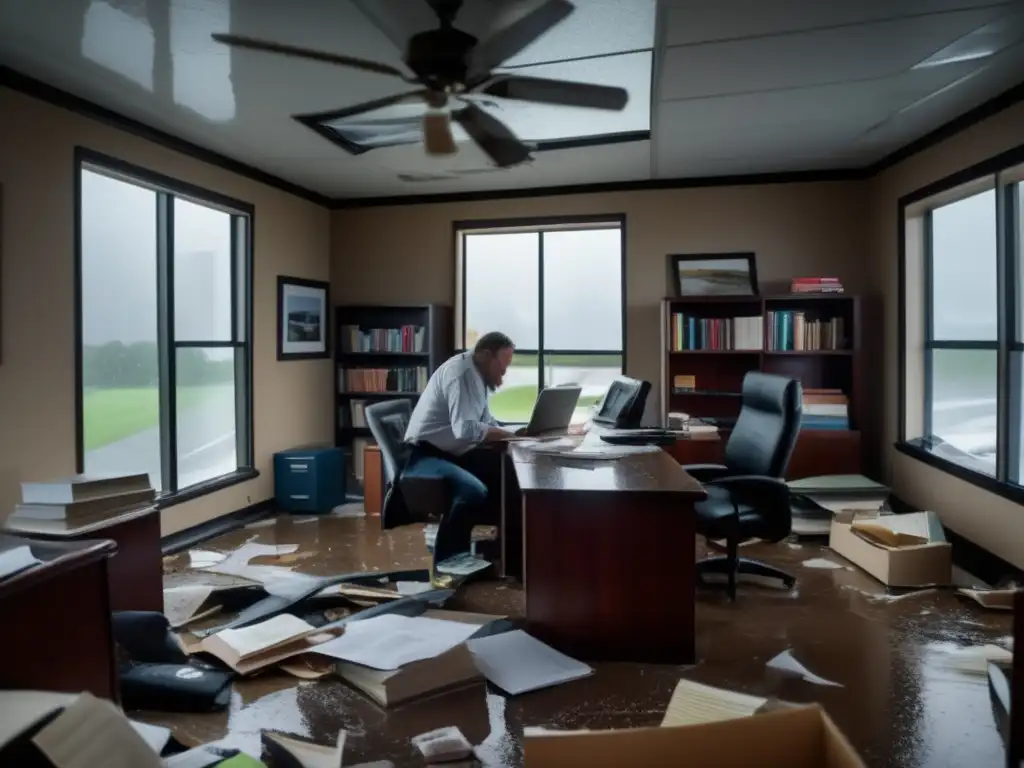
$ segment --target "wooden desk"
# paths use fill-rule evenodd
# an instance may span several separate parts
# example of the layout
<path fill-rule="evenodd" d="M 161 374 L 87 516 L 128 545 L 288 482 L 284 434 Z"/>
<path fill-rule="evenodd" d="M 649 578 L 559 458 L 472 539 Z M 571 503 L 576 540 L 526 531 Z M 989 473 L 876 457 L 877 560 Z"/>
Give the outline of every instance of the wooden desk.
<path fill-rule="evenodd" d="M 0 613 L 3 629 L 0 633 L 0 688 L 49 690 L 76 693 L 87 690 L 95 696 L 118 701 L 118 680 L 112 628 L 107 566 L 116 544 L 104 540 L 69 543 L 47 542 L 0 534 L 0 549 L 27 543 L 42 563 L 0 581 Z"/>
<path fill-rule="evenodd" d="M 34 539 L 57 542 L 77 542 L 108 539 L 116 544 L 117 549 L 108 566 L 111 604 L 112 610 L 163 611 L 163 572 L 159 513 L 155 507 L 144 507 L 111 518 L 58 533 L 34 527 L 29 520 L 8 520 L 6 524 L 8 531 L 19 536 L 28 536 Z"/>
<path fill-rule="evenodd" d="M 610 461 L 590 461 L 540 454 L 514 444 L 509 447 L 510 464 L 521 495 L 522 567 L 527 623 L 532 634 L 569 653 L 592 660 L 626 660 L 681 664 L 695 661 L 694 635 L 695 539 L 693 504 L 706 496 L 700 484 L 682 470 L 669 454 L 661 450 Z M 515 530 L 515 515 L 506 509 L 506 529 Z"/>

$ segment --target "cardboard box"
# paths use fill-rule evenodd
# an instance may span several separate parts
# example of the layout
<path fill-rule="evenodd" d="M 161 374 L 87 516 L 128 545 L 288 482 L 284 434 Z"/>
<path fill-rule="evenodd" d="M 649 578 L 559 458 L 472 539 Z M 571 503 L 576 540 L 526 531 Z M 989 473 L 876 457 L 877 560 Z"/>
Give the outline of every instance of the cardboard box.
<path fill-rule="evenodd" d="M 946 541 L 941 524 L 934 512 L 921 512 L 902 515 L 877 515 L 847 510 L 836 514 L 831 524 L 829 542 L 830 548 L 885 584 L 894 587 L 918 588 L 950 585 L 952 578 L 951 545 Z M 888 544 L 870 534 L 871 528 L 877 533 L 889 533 Z"/>
<path fill-rule="evenodd" d="M 528 768 L 634 768 L 678 768 L 691 765 L 703 768 L 763 768 L 767 766 L 784 766 L 788 768 L 866 768 L 864 763 L 822 709 L 815 705 L 731 720 L 698 725 L 617 730 L 572 732 L 563 734 L 549 733 L 524 737 L 524 765 Z"/>

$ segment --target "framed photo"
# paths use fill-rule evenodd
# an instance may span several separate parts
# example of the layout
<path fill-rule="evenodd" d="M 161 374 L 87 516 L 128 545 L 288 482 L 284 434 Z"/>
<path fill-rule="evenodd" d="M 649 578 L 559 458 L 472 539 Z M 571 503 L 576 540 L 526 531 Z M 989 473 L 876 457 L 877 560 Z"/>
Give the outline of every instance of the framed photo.
<path fill-rule="evenodd" d="M 286 276 L 278 276 L 277 291 L 277 313 L 278 321 L 277 344 L 277 360 L 321 359 L 330 357 L 329 342 L 329 283 Z"/>
<path fill-rule="evenodd" d="M 718 254 L 674 255 L 669 256 L 676 297 L 699 296 L 758 296 L 758 286 L 754 253 L 723 253 Z"/>

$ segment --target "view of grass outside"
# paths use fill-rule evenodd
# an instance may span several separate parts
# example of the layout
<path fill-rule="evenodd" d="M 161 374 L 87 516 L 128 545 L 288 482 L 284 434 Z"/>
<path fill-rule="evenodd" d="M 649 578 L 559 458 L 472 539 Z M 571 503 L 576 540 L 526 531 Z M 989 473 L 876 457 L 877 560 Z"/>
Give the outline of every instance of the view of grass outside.
<path fill-rule="evenodd" d="M 108 388 L 86 390 L 83 399 L 83 415 L 85 451 L 95 450 L 146 430 L 156 428 L 159 423 L 159 392 L 157 387 Z M 178 387 L 176 408 L 181 412 L 210 401 L 223 391 L 231 389 L 231 385 L 221 385 Z"/>
<path fill-rule="evenodd" d="M 574 423 L 585 421 L 590 411 L 600 400 L 610 384 L 621 371 L 621 357 L 617 355 L 545 355 L 545 384 L 550 385 L 570 383 L 579 383 L 583 388 L 573 419 Z M 505 385 L 490 398 L 490 410 L 497 419 L 507 422 L 528 422 L 538 394 L 537 377 L 538 355 L 516 353 L 505 379 Z"/>

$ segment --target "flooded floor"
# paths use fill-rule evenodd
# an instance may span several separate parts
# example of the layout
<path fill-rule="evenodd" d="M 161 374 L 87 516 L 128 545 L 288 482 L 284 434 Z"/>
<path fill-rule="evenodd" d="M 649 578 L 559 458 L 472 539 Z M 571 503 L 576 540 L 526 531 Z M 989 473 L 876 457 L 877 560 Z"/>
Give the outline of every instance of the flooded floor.
<path fill-rule="evenodd" d="M 657 725 L 680 677 L 790 702 L 820 702 L 870 766 L 910 768 L 993 768 L 1003 763 L 1003 748 L 995 726 L 985 677 L 958 674 L 943 663 L 952 647 L 989 643 L 1010 645 L 1011 614 L 987 611 L 948 590 L 929 590 L 893 599 L 878 583 L 817 543 L 744 546 L 740 553 L 781 567 L 798 577 L 796 590 L 787 592 L 742 582 L 737 601 L 730 604 L 718 588 L 697 593 L 697 665 L 686 667 L 618 663 L 594 665 L 597 673 L 585 680 L 509 698 L 492 688 L 451 694 L 390 711 L 382 709 L 340 681 L 329 678 L 307 683 L 276 671 L 236 682 L 228 712 L 198 715 L 145 715 L 139 718 L 171 726 L 177 738 L 188 745 L 214 741 L 259 755 L 259 731 L 273 728 L 333 744 L 340 730 L 346 730 L 345 765 L 389 758 L 397 766 L 422 764 L 422 757 L 408 742 L 413 735 L 455 724 L 477 748 L 479 759 L 487 766 L 521 766 L 520 738 L 524 727 L 601 728 Z M 426 567 L 429 563 L 421 525 L 381 533 L 378 518 L 313 518 L 282 515 L 203 543 L 200 548 L 227 552 L 246 542 L 300 545 L 289 566 L 300 572 L 322 575 L 355 571 Z M 523 595 L 517 584 L 493 581 L 466 585 L 445 607 L 522 617 Z M 841 686 L 822 686 L 766 667 L 767 662 L 787 648 L 808 670 Z M 166 580 L 175 584 L 202 577 L 188 570 L 189 555 L 165 558 Z"/>

